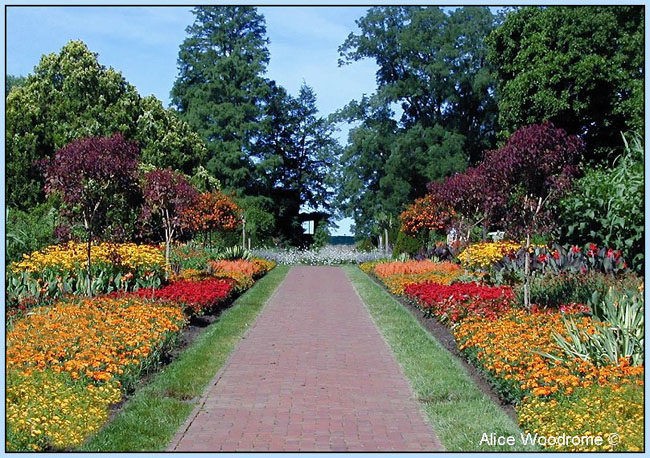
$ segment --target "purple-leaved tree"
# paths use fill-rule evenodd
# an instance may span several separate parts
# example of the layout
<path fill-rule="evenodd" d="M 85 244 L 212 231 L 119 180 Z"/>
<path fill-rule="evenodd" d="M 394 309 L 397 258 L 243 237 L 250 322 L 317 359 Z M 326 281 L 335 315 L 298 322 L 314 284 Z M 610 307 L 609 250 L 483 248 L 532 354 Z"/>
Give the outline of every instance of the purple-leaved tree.
<path fill-rule="evenodd" d="M 197 191 L 186 179 L 182 174 L 175 172 L 170 169 L 160 170 L 156 169 L 144 174 L 142 187 L 145 204 L 142 215 L 144 219 L 149 220 L 156 214 L 161 216 L 165 239 L 165 257 L 168 274 L 170 265 L 170 249 L 171 243 L 177 231 L 181 229 L 183 222 L 182 217 L 187 210 L 193 206 L 199 195 Z"/>
<path fill-rule="evenodd" d="M 86 232 L 87 256 L 87 295 L 92 296 L 91 251 L 92 239 L 99 229 L 98 225 L 100 212 L 107 210 L 120 200 L 110 198 L 135 184 L 139 150 L 136 144 L 125 140 L 119 133 L 111 137 L 94 137 L 78 140 L 69 144 L 56 152 L 53 158 L 45 163 L 45 192 L 49 194 L 56 193 L 61 196 L 68 217 L 82 222 Z"/>

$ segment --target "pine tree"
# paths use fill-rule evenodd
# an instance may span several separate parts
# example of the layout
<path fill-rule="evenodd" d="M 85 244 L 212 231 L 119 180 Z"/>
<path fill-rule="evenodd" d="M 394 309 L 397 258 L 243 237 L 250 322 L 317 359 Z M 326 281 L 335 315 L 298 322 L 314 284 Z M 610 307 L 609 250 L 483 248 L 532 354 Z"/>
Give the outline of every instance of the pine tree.
<path fill-rule="evenodd" d="M 196 7 L 193 11 L 196 20 L 187 29 L 188 36 L 180 47 L 178 62 L 179 74 L 171 92 L 172 101 L 181 115 L 206 141 L 208 148 L 207 169 L 222 181 L 224 187 L 234 189 L 241 193 L 249 188 L 254 177 L 251 154 L 256 138 L 262 111 L 261 105 L 268 91 L 268 85 L 263 78 L 269 59 L 264 18 L 253 7 Z"/>

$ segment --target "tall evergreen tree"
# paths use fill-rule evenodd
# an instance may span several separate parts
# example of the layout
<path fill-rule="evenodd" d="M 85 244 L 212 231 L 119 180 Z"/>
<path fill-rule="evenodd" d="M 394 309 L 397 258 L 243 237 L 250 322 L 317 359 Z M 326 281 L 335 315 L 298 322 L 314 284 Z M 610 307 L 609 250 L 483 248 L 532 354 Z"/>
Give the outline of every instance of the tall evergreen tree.
<path fill-rule="evenodd" d="M 272 81 L 259 141 L 257 145 L 260 160 L 258 167 L 263 184 L 263 194 L 273 197 L 279 229 L 288 239 L 294 240 L 302 232 L 297 218 L 300 212 L 309 208 L 313 210 L 326 210 L 330 208 L 332 191 L 328 181 L 330 169 L 338 153 L 339 145 L 333 137 L 333 123 L 327 119 L 319 116 L 316 104 L 316 96 L 312 88 L 303 83 L 297 97 L 293 97 Z"/>
<path fill-rule="evenodd" d="M 253 178 L 253 164 L 251 153 L 256 140 L 262 109 L 262 102 L 269 88 L 263 77 L 269 58 L 264 17 L 251 7 L 210 7 L 194 7 L 195 22 L 187 30 L 188 36 L 181 45 L 178 59 L 179 75 L 171 91 L 172 101 L 181 115 L 207 142 L 209 159 L 206 167 L 227 187 L 241 192 L 248 189 Z"/>

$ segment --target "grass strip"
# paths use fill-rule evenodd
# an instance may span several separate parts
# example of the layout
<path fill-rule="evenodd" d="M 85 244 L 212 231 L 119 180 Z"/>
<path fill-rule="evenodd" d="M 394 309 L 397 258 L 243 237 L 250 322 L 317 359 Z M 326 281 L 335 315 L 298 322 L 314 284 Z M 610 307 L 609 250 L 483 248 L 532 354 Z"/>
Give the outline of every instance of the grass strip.
<path fill-rule="evenodd" d="M 206 386 L 225 362 L 247 329 L 253 322 L 265 304 L 289 271 L 290 267 L 278 265 L 235 301 L 233 306 L 222 312 L 217 321 L 208 326 L 180 356 L 157 374 L 149 384 L 136 391 L 113 420 L 87 441 L 79 450 L 85 451 L 157 451 L 164 450 L 198 402 Z"/>
<path fill-rule="evenodd" d="M 519 427 L 507 414 L 479 389 L 458 360 L 438 343 L 410 312 L 357 267 L 345 266 L 345 271 L 402 368 L 443 446 L 449 451 L 498 451 L 535 450 L 522 444 Z M 493 445 L 487 440 L 491 433 L 503 437 L 514 436 L 515 445 Z"/>

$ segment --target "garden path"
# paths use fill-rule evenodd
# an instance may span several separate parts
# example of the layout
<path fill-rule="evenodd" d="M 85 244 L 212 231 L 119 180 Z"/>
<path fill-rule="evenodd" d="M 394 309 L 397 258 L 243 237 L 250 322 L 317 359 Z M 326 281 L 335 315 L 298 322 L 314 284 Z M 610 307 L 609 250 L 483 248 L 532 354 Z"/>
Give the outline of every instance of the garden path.
<path fill-rule="evenodd" d="M 284 281 L 266 305 L 258 319 L 210 385 L 198 407 L 173 440 L 169 450 L 182 451 L 429 451 L 443 450 L 441 444 L 426 421 L 408 382 L 341 267 L 293 267 Z"/>

